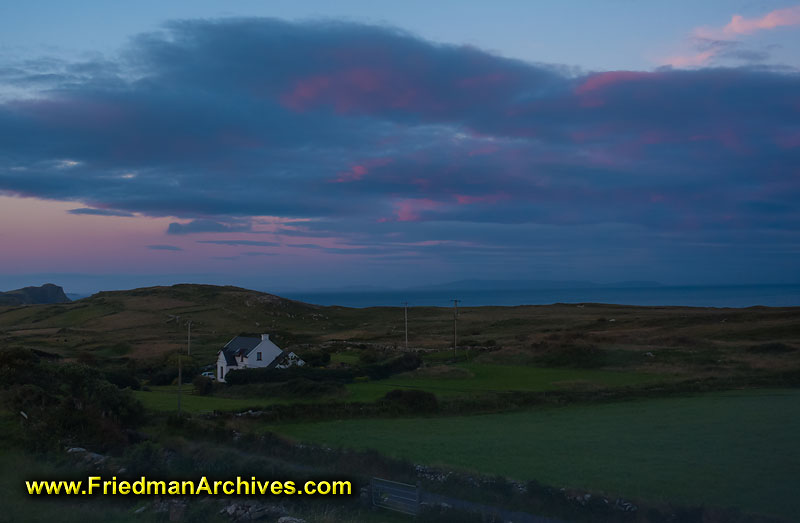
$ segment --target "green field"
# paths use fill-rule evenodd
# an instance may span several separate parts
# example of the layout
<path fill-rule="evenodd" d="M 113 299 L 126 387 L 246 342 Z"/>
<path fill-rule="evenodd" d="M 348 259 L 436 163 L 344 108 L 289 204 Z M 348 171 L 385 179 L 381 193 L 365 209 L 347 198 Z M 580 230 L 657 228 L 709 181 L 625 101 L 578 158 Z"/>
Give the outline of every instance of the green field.
<path fill-rule="evenodd" d="M 374 449 L 391 456 L 409 459 L 417 463 L 438 464 L 489 474 L 498 474 L 520 480 L 533 480 L 552 485 L 579 488 L 653 502 L 669 501 L 708 506 L 735 507 L 751 512 L 794 518 L 800 511 L 800 445 L 800 391 L 793 390 L 719 392 L 702 396 L 632 401 L 610 404 L 544 409 L 513 413 L 445 418 L 378 419 L 274 425 L 267 428 L 303 441 L 335 446 Z"/>
<path fill-rule="evenodd" d="M 351 384 L 347 386 L 349 393 L 347 400 L 368 402 L 377 400 L 393 389 L 404 388 L 422 389 L 434 393 L 441 398 L 476 395 L 497 392 L 519 391 L 536 392 L 569 388 L 623 387 L 643 384 L 665 379 L 665 377 L 652 374 L 586 369 L 572 369 L 542 368 L 527 366 L 480 364 L 472 363 L 455 366 L 463 372 L 455 373 L 455 377 L 406 374 L 383 380 Z"/>
<path fill-rule="evenodd" d="M 200 413 L 216 411 L 241 411 L 253 408 L 261 407 L 280 402 L 286 402 L 286 399 L 274 400 L 266 398 L 236 398 L 193 395 L 191 385 L 184 385 L 181 397 L 181 406 L 183 411 L 189 413 Z M 134 396 L 143 404 L 146 409 L 163 412 L 173 412 L 177 410 L 177 386 L 163 386 L 161 387 L 154 387 L 149 391 L 133 391 Z"/>
<path fill-rule="evenodd" d="M 498 392 L 518 391 L 535 392 L 571 388 L 632 386 L 664 379 L 664 376 L 638 373 L 584 369 L 558 369 L 521 366 L 473 364 L 462 364 L 454 367 L 459 371 L 455 377 L 441 376 L 422 376 L 410 373 L 383 380 L 347 384 L 348 393 L 345 397 L 326 398 L 331 401 L 341 401 L 374 402 L 393 389 L 406 388 L 427 390 L 442 398 L 470 396 Z M 182 408 L 185 412 L 194 413 L 217 411 L 238 411 L 280 403 L 292 403 L 315 400 L 312 398 L 294 400 L 284 397 L 259 397 L 203 396 L 195 395 L 191 384 L 185 384 L 181 398 Z M 155 386 L 148 391 L 134 391 L 134 395 L 149 410 L 167 412 L 177 410 L 177 386 Z"/>

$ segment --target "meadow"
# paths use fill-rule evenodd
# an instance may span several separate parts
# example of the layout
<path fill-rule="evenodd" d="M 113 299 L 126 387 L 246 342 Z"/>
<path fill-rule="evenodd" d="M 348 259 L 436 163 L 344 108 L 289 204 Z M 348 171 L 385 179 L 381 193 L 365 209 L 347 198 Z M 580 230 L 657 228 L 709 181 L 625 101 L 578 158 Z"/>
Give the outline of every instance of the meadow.
<path fill-rule="evenodd" d="M 621 387 L 638 385 L 668 379 L 664 376 L 642 373 L 590 369 L 544 368 L 538 367 L 472 363 L 466 363 L 450 366 L 435 366 L 381 380 L 349 384 L 347 399 L 354 401 L 376 401 L 393 389 L 416 389 L 431 392 L 441 398 L 462 397 L 512 391 L 538 392 L 571 388 L 585 388 L 598 389 L 606 387 Z"/>
<path fill-rule="evenodd" d="M 670 501 L 696 505 L 729 507 L 792 519 L 800 510 L 800 447 L 796 444 L 800 428 L 800 390 L 737 391 L 666 399 L 635 400 L 608 404 L 539 409 L 522 412 L 440 418 L 370 419 L 272 425 L 263 428 L 305 442 L 337 447 L 376 450 L 387 455 L 426 464 L 444 466 L 527 481 L 585 489 L 592 492 L 626 496 L 653 502 Z"/>
<path fill-rule="evenodd" d="M 414 372 L 400 374 L 387 379 L 346 384 L 346 394 L 319 398 L 253 396 L 243 392 L 238 392 L 235 387 L 223 392 L 205 396 L 195 394 L 191 383 L 183 385 L 181 397 L 182 410 L 188 413 L 235 412 L 282 403 L 299 403 L 315 401 L 375 402 L 384 397 L 389 391 L 397 389 L 411 389 L 431 392 L 441 399 L 471 397 L 504 392 L 538 392 L 570 389 L 597 390 L 605 388 L 625 387 L 652 383 L 669 379 L 663 375 L 618 371 L 587 369 L 565 369 L 472 363 L 464 363 L 455 365 L 427 367 Z M 177 385 L 147 387 L 148 390 L 133 391 L 135 397 L 148 409 L 161 412 L 173 412 L 177 410 Z"/>

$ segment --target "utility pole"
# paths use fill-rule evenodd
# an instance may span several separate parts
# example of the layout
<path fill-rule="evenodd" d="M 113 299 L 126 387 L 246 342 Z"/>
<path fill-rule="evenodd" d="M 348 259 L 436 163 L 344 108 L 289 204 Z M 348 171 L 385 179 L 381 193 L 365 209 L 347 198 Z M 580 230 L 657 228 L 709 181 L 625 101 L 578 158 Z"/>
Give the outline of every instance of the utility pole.
<path fill-rule="evenodd" d="M 462 300 L 454 299 L 450 300 L 454 303 L 454 323 L 453 338 L 453 342 L 454 358 L 458 357 L 457 356 L 457 327 L 458 307 L 458 303 Z"/>
<path fill-rule="evenodd" d="M 401 303 L 404 305 L 404 310 L 405 330 L 405 350 L 408 351 L 408 302 L 406 301 Z"/>
<path fill-rule="evenodd" d="M 192 322 L 190 319 L 188 322 L 187 347 L 187 355 L 191 357 L 191 328 Z"/>

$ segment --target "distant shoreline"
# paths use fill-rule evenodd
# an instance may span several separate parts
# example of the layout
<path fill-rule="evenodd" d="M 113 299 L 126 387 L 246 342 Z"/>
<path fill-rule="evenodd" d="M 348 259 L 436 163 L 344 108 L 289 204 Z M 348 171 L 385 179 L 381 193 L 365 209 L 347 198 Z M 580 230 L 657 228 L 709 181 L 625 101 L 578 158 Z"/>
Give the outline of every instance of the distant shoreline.
<path fill-rule="evenodd" d="M 406 290 L 297 292 L 282 292 L 276 293 L 287 298 L 317 305 L 362 308 L 381 306 L 400 306 L 402 302 L 408 301 L 410 306 L 449 306 L 451 299 L 458 298 L 463 307 L 496 306 L 548 305 L 556 303 L 599 303 L 638 306 L 724 307 L 741 308 L 757 306 L 785 307 L 800 306 L 800 285 L 744 285 L 740 286 L 665 286 L 636 288 L 632 287 L 617 288 L 601 287 L 563 289 L 473 290 L 466 289 Z"/>

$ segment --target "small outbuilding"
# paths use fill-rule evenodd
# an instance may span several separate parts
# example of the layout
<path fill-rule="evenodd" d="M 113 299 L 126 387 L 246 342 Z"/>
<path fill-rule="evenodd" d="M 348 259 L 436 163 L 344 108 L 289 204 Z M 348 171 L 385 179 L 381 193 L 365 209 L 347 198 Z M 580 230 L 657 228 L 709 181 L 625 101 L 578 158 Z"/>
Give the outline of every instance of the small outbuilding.
<path fill-rule="evenodd" d="M 230 340 L 219 352 L 216 367 L 216 379 L 221 382 L 225 382 L 225 377 L 230 371 L 247 368 L 287 368 L 293 366 L 302 366 L 306 363 L 293 352 L 282 350 L 273 342 L 269 338 L 269 334 L 263 334 L 259 337 L 237 336 Z"/>

